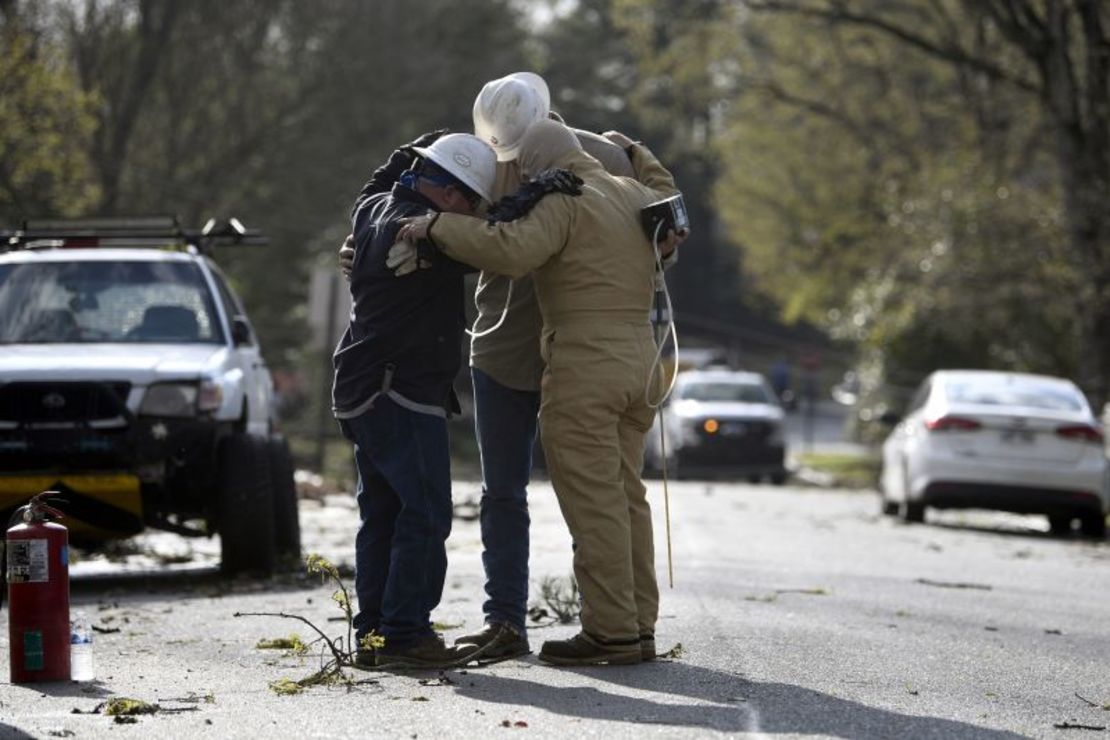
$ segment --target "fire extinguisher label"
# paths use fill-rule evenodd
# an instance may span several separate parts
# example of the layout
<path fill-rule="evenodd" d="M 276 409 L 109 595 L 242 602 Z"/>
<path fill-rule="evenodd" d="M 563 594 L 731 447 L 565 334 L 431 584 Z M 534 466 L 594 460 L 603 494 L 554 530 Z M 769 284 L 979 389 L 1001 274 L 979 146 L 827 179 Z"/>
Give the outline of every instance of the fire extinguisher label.
<path fill-rule="evenodd" d="M 43 670 L 45 665 L 45 659 L 43 641 L 43 633 L 40 631 L 25 631 L 23 637 L 24 669 L 29 671 L 38 670 Z"/>
<path fill-rule="evenodd" d="M 8 540 L 8 566 L 7 577 L 9 583 L 49 582 L 49 560 L 48 541 L 44 539 L 24 539 L 22 540 Z"/>

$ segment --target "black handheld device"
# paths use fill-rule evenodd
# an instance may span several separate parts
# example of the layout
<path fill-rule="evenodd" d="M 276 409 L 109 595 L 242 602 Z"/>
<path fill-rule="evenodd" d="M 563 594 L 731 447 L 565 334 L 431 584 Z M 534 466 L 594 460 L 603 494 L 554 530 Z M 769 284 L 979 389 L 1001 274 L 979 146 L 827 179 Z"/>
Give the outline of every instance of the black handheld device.
<path fill-rule="evenodd" d="M 689 218 L 682 195 L 678 194 L 668 198 L 651 203 L 641 209 L 641 219 L 643 227 L 649 239 L 663 238 L 669 230 L 677 231 L 688 230 L 690 225 Z"/>

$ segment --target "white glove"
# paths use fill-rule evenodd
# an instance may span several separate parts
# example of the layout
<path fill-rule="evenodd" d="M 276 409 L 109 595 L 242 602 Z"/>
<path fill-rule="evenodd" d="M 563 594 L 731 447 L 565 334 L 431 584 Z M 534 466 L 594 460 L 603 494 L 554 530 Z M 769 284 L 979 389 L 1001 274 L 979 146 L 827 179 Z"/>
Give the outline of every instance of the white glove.
<path fill-rule="evenodd" d="M 401 277 L 420 269 L 426 269 L 432 267 L 431 262 L 425 259 L 420 259 L 416 245 L 403 240 L 395 243 L 390 249 L 387 255 L 386 267 L 392 271 L 396 277 Z"/>
<path fill-rule="evenodd" d="M 387 256 L 386 267 L 393 271 L 394 275 L 398 277 L 414 272 L 418 267 L 418 256 L 416 246 L 403 240 L 395 243 L 390 249 Z"/>

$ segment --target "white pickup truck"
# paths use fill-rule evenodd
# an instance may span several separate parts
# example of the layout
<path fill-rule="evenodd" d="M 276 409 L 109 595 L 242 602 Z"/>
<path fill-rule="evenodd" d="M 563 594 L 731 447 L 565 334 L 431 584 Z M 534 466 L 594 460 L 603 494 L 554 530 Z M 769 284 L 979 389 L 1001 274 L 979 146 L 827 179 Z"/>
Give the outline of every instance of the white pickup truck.
<path fill-rule="evenodd" d="M 188 234 L 171 219 L 95 220 L 32 224 L 0 237 L 0 523 L 33 495 L 48 489 L 60 490 L 71 540 L 82 545 L 129 537 L 149 526 L 194 536 L 220 535 L 223 570 L 269 572 L 280 559 L 299 558 L 300 536 L 291 458 L 285 441 L 274 433 L 272 381 L 244 309 L 215 263 L 205 254 L 213 244 L 262 242 L 234 220 Z"/>

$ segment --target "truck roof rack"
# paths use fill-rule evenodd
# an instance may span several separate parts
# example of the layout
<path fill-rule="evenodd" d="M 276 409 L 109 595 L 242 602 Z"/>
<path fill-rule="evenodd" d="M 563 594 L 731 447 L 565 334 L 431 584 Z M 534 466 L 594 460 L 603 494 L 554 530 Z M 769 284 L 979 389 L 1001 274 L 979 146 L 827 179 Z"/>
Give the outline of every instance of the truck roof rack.
<path fill-rule="evenodd" d="M 12 231 L 0 231 L 0 253 L 22 249 L 70 248 L 156 248 L 198 252 L 207 255 L 217 246 L 265 246 L 270 241 L 256 229 L 247 229 L 238 218 L 218 219 L 210 218 L 200 230 L 183 228 L 176 216 L 145 216 L 140 217 L 106 217 L 63 219 L 31 219 L 23 222 L 20 229 Z"/>

